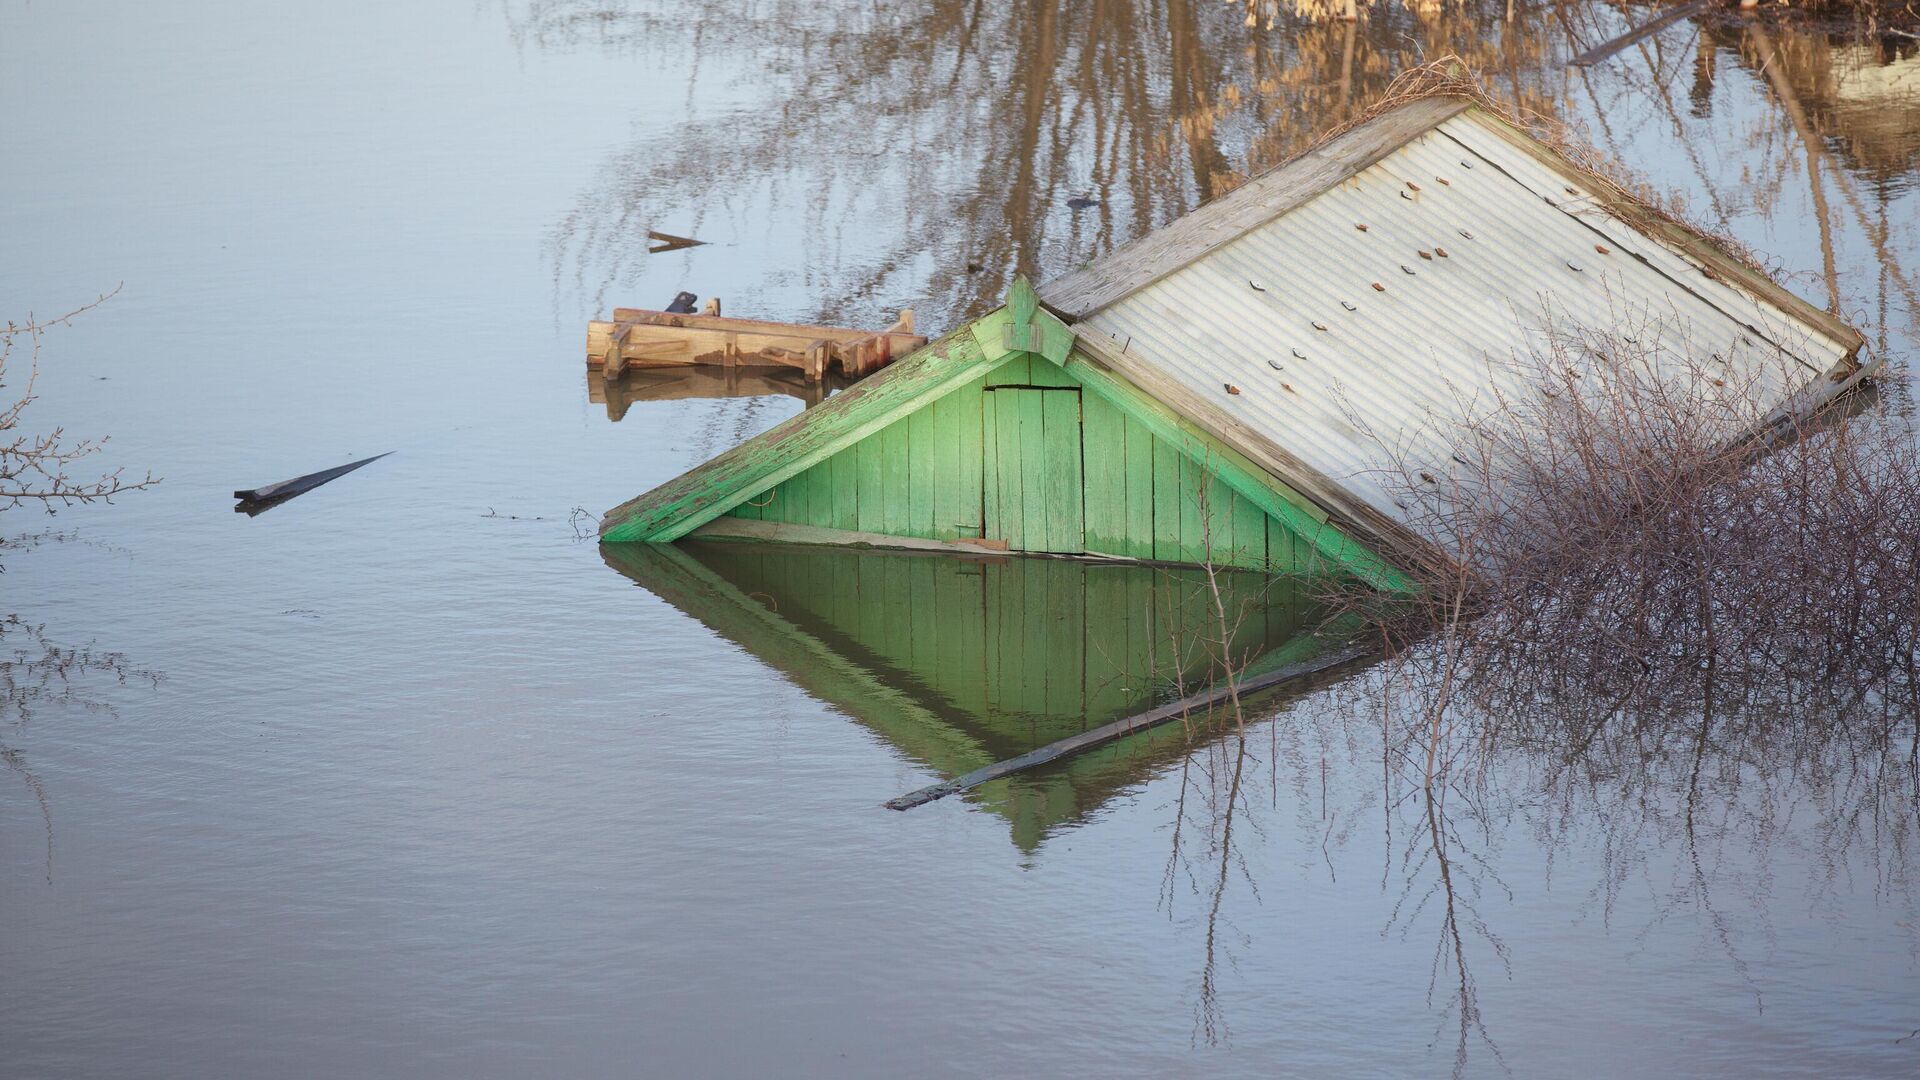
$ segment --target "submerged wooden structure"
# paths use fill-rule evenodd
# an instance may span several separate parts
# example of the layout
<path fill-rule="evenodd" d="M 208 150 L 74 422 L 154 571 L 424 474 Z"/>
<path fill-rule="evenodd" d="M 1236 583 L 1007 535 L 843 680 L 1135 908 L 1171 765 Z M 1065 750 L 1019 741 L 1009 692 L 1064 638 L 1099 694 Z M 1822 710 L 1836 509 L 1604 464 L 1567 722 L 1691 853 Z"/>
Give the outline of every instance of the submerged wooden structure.
<path fill-rule="evenodd" d="M 632 369 L 705 367 L 795 369 L 817 383 L 831 371 L 857 378 L 871 373 L 925 345 L 927 339 L 913 332 L 912 311 L 903 311 L 892 326 L 877 332 L 848 328 L 771 322 L 720 316 L 715 302 L 711 314 L 698 314 L 629 308 L 615 308 L 612 320 L 589 322 L 586 347 L 587 366 L 612 380 Z"/>
<path fill-rule="evenodd" d="M 1382 450 L 1446 476 L 1458 423 L 1475 403 L 1526 389 L 1510 360 L 1551 336 L 1559 324 L 1632 329 L 1646 349 L 1682 370 L 1704 358 L 1760 386 L 1785 411 L 1828 400 L 1863 376 L 1860 335 L 1700 236 L 1591 177 L 1548 146 L 1466 97 L 1427 96 L 1385 111 L 1274 171 L 1038 291 L 1017 280 L 1004 307 L 959 328 L 814 408 L 606 514 L 603 541 L 675 542 L 684 536 L 1124 559 L 1239 567 L 1275 573 L 1334 572 L 1389 590 L 1407 586 L 1399 567 L 1424 547 L 1386 478 Z"/>

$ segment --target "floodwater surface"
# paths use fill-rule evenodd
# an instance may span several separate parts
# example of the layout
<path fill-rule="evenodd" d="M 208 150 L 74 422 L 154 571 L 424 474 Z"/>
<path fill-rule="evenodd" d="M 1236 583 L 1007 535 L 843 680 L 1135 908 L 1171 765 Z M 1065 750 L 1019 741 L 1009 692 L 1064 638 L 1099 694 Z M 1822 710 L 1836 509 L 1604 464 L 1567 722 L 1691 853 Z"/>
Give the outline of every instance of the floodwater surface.
<path fill-rule="evenodd" d="M 649 377 L 601 388 L 582 369 L 585 320 L 692 291 L 738 315 L 883 327 L 904 307 L 931 333 L 995 305 L 1014 274 L 1057 275 L 1216 196 L 1377 100 L 1400 70 L 1457 52 L 1503 97 L 1575 125 L 1600 152 L 1769 260 L 1802 295 L 1846 314 L 1902 373 L 1920 317 L 1920 39 L 1684 20 L 1589 69 L 1565 61 L 1646 17 L 1605 4 L 1393 4 L 1332 24 L 1265 3 L 671 2 L 32 4 L 0 5 L 0 318 L 48 317 L 119 291 L 45 339 L 28 428 L 113 436 L 95 461 L 163 479 L 106 507 L 5 514 L 6 695 L 0 703 L 0 1076 L 898 1076 L 1913 1075 L 1920 1070 L 1920 946 L 1913 743 L 1782 718 L 1708 736 L 1568 747 L 1518 737 L 1452 798 L 1396 785 L 1378 722 L 1333 684 L 1265 705 L 1244 739 L 1190 736 L 1182 726 L 902 814 L 883 800 L 1169 696 L 1197 674 L 1176 641 L 1200 581 L 1132 567 L 690 545 L 670 555 L 599 550 L 587 519 L 806 407 L 814 392 L 776 380 Z M 1296 594 L 1253 586 L 1234 631 L 1247 656 L 1283 652 L 1311 620 Z M 393 455 L 257 516 L 232 512 L 231 493 L 392 450 Z M 706 243 L 649 255 L 649 228 Z"/>

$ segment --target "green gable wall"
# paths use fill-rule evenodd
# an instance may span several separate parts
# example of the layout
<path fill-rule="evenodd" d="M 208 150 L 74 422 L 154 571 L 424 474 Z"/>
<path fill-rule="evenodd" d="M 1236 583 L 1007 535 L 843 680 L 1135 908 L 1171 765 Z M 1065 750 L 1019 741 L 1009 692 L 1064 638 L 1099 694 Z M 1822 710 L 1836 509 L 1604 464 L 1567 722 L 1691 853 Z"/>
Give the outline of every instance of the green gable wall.
<path fill-rule="evenodd" d="M 1036 354 L 1018 353 L 1001 365 L 790 478 L 752 495 L 725 516 L 931 540 L 974 538 L 1006 541 L 1011 550 L 1077 554 L 1092 553 L 1174 562 L 1221 565 L 1293 573 L 1313 570 L 1313 547 L 1290 526 L 1267 513 L 1220 479 L 1225 450 L 1199 441 L 1200 457 L 1155 434 L 1142 419 L 1090 389 L 1072 372 Z"/>

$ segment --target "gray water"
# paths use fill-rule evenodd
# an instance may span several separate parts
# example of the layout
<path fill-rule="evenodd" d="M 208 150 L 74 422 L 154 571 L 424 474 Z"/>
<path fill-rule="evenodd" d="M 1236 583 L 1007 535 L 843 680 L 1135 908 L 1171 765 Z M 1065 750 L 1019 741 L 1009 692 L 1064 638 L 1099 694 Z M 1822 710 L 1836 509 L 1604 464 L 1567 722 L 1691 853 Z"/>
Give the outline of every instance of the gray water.
<path fill-rule="evenodd" d="M 1659 769 L 1609 762 L 1619 786 L 1555 787 L 1538 759 L 1502 760 L 1448 867 L 1407 844 L 1413 809 L 1382 794 L 1378 730 L 1315 695 L 1286 705 L 1252 746 L 1260 788 L 1231 845 L 1175 850 L 1181 798 L 1222 749 L 1109 755 L 1103 796 L 1017 843 L 997 790 L 894 814 L 881 801 L 941 777 L 911 752 L 612 568 L 568 516 L 613 506 L 802 408 L 793 396 L 634 402 L 617 424 L 586 390 L 583 323 L 616 303 L 659 307 L 679 289 L 722 295 L 729 313 L 883 326 L 904 306 L 934 331 L 994 303 L 1015 270 L 1045 278 L 1170 218 L 1369 100 L 1419 57 L 1457 50 L 1777 261 L 1805 296 L 1839 303 L 1889 357 L 1912 348 L 1920 254 L 1920 66 L 1897 42 L 1867 58 L 1818 34 L 1676 27 L 1589 74 L 1567 73 L 1565 57 L 1625 27 L 1612 8 L 1386 10 L 1362 26 L 1243 25 L 1240 5 L 700 4 L 6 4 L 0 11 L 0 318 L 60 314 L 120 285 L 112 300 L 48 335 L 28 426 L 113 436 L 98 461 L 164 479 L 107 507 L 6 514 L 4 534 L 61 533 L 0 551 L 2 608 L 93 655 L 0 730 L 0 1076 L 892 1076 L 1911 1075 L 1920 1070 L 1920 915 L 1913 884 L 1914 777 L 1900 764 L 1817 752 L 1774 768 L 1728 767 L 1702 820 L 1680 823 Z M 231 512 L 229 493 L 390 449 L 395 455 L 255 518 Z M 648 226 L 710 243 L 659 257 L 643 255 Z M 1818 137 L 1800 139 L 1766 54 Z"/>

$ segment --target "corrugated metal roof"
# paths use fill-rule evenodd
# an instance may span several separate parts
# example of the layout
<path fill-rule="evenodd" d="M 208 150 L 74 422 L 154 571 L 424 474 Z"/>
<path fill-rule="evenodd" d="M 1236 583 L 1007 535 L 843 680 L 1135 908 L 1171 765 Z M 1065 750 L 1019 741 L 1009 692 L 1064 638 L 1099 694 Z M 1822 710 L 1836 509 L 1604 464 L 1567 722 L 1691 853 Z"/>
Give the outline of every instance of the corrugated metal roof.
<path fill-rule="evenodd" d="M 1664 356 L 1714 357 L 1736 379 L 1756 377 L 1781 401 L 1846 365 L 1853 346 L 1708 272 L 1678 250 L 1613 216 L 1594 192 L 1530 155 L 1480 113 L 1467 112 L 1445 121 L 1325 192 L 1082 319 L 1076 330 L 1100 332 L 1275 442 L 1379 512 L 1405 524 L 1409 509 L 1395 503 L 1387 470 L 1394 459 L 1446 476 L 1461 416 L 1524 384 L 1512 361 L 1536 349 L 1550 329 L 1573 325 L 1632 335 Z"/>

